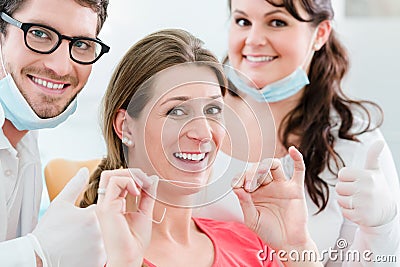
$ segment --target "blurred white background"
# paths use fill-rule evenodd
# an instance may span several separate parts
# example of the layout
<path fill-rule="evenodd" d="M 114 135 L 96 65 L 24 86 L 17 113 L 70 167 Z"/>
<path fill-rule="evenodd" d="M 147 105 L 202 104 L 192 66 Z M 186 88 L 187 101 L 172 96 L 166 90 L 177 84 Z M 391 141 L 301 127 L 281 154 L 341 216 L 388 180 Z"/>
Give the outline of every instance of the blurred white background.
<path fill-rule="evenodd" d="M 220 59 L 225 55 L 227 45 L 228 12 L 226 0 L 188 0 L 184 1 L 178 0 L 161 1 L 111 0 L 109 7 L 109 16 L 100 36 L 102 40 L 111 46 L 110 53 L 106 54 L 94 65 L 91 77 L 86 87 L 80 95 L 77 112 L 63 124 L 54 129 L 41 130 L 39 142 L 43 167 L 52 158 L 83 159 L 101 158 L 106 152 L 99 125 L 98 112 L 102 96 L 105 90 L 112 72 L 118 61 L 131 45 L 149 33 L 164 28 L 182 28 L 189 31 L 204 41 L 207 47 L 211 49 Z M 400 125 L 396 119 L 399 106 L 397 102 L 400 97 L 400 17 L 385 18 L 381 17 L 345 17 L 345 0 L 332 0 L 336 13 L 336 18 L 334 26 L 349 51 L 352 64 L 351 70 L 344 83 L 344 87 L 347 93 L 358 98 L 369 99 L 375 101 L 383 107 L 385 114 L 385 120 L 382 130 L 392 150 L 398 169 L 400 165 Z M 42 208 L 46 208 L 48 204 L 47 193 L 44 189 Z"/>

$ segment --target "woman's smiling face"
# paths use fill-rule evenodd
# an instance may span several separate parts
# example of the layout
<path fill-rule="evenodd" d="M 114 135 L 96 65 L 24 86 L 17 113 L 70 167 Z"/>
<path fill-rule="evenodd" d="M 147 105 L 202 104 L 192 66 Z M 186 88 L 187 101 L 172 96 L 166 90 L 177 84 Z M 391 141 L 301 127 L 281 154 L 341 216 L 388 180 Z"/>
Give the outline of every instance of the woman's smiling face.
<path fill-rule="evenodd" d="M 151 86 L 153 97 L 145 107 L 138 118 L 133 120 L 132 134 L 134 141 L 133 164 L 149 174 L 156 174 L 162 179 L 172 180 L 177 186 L 184 187 L 197 188 L 206 184 L 210 173 L 210 166 L 213 162 L 225 135 L 225 130 L 223 124 L 223 102 L 221 89 L 216 75 L 210 67 L 191 64 L 186 64 L 182 66 L 175 66 L 157 74 Z"/>
<path fill-rule="evenodd" d="M 308 62 L 308 55 L 312 54 L 312 47 L 313 35 L 315 30 L 310 23 L 298 21 L 284 7 L 276 7 L 264 0 L 231 0 L 231 20 L 229 34 L 229 44 L 228 55 L 231 66 L 247 75 L 260 88 L 275 81 L 282 79 L 292 73 L 297 67 L 302 66 L 306 71 L 309 67 L 303 65 Z M 303 18 L 307 18 L 307 13 L 298 6 L 298 11 Z"/>

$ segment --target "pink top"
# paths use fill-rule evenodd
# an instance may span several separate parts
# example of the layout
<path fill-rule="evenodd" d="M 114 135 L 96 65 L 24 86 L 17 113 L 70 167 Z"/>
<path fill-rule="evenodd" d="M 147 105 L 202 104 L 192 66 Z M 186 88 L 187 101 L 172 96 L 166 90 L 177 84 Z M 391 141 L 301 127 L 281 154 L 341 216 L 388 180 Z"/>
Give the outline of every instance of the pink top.
<path fill-rule="evenodd" d="M 246 266 L 250 266 L 254 267 L 261 266 L 276 267 L 280 266 L 275 256 L 270 259 L 265 255 L 270 255 L 271 249 L 263 243 L 263 241 L 253 232 L 244 225 L 236 222 L 225 222 L 202 218 L 192 218 L 196 224 L 211 240 L 214 246 L 214 262 L 212 267 L 227 266 L 235 266 L 239 267 Z M 144 259 L 144 263 L 151 267 L 157 267 L 157 266 Z"/>

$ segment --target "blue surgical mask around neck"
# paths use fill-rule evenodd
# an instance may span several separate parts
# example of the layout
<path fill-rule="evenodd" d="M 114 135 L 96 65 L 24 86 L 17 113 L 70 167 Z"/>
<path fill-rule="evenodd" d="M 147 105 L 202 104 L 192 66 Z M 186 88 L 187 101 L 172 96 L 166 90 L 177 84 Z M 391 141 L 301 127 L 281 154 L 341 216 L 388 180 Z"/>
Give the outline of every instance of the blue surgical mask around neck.
<path fill-rule="evenodd" d="M 54 128 L 67 119 L 70 115 L 74 113 L 77 107 L 77 99 L 76 97 L 62 113 L 53 118 L 43 119 L 37 116 L 19 90 L 10 74 L 7 74 L 6 77 L 0 80 L 0 104 L 4 111 L 5 118 L 11 121 L 14 126 L 19 130 L 34 130 L 46 128 Z"/>
<path fill-rule="evenodd" d="M 2 105 L 0 105 L 0 128 L 3 124 L 4 126 L 5 116 L 4 111 L 2 107 Z"/>
<path fill-rule="evenodd" d="M 242 79 L 245 77 L 242 73 L 240 77 L 235 69 L 229 66 L 225 66 L 225 72 L 228 78 L 234 85 L 239 91 L 254 98 L 258 102 L 265 102 L 272 103 L 281 101 L 287 99 L 292 96 L 299 92 L 303 87 L 309 84 L 309 80 L 307 75 L 305 71 L 300 67 L 299 67 L 293 72 L 289 75 L 279 80 L 269 84 L 260 89 L 258 89 L 249 85 Z"/>
<path fill-rule="evenodd" d="M 305 58 L 303 63 L 290 74 L 287 76 L 279 80 L 266 85 L 262 88 L 256 88 L 254 83 L 242 73 L 238 72 L 231 67 L 228 62 L 224 69 L 225 69 L 225 73 L 228 78 L 239 91 L 252 97 L 258 102 L 265 102 L 272 103 L 281 101 L 289 98 L 299 92 L 303 88 L 310 83 L 307 73 L 303 69 L 303 67 L 308 58 L 313 56 L 314 50 L 312 47 L 316 36 L 318 32 L 318 27 L 317 27 L 311 37 L 309 45 L 309 53 Z M 248 85 L 253 83 L 254 87 Z"/>

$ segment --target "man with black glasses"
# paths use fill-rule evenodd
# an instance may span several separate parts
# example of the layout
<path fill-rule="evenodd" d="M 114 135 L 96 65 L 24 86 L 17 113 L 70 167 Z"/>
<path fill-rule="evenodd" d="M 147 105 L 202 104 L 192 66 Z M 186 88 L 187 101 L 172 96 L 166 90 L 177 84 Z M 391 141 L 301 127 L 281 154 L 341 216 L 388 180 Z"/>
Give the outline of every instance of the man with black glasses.
<path fill-rule="evenodd" d="M 42 191 L 42 170 L 39 156 L 36 131 L 31 130 L 54 127 L 66 120 L 76 109 L 78 93 L 83 89 L 91 72 L 92 66 L 110 48 L 97 38 L 107 16 L 108 0 L 0 0 L 0 43 L 1 47 L 0 86 L 0 157 L 0 266 L 25 266 L 82 266 L 87 267 L 104 265 L 105 259 L 100 231 L 93 207 L 81 209 L 74 206 L 75 200 L 87 182 L 88 174 L 87 170 L 81 170 L 52 203 L 38 224 L 38 216 Z"/>

